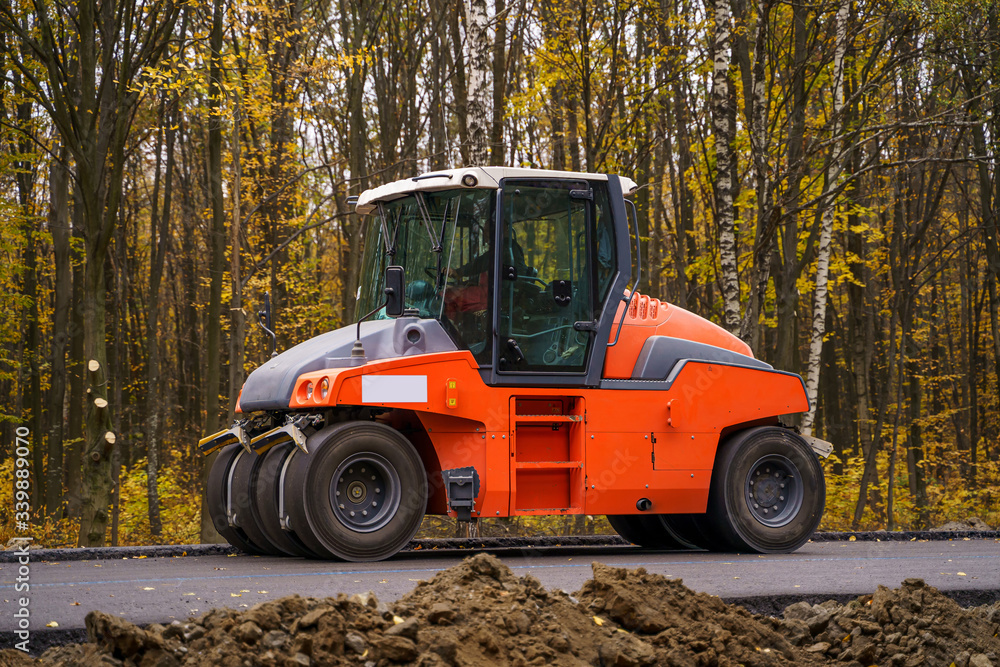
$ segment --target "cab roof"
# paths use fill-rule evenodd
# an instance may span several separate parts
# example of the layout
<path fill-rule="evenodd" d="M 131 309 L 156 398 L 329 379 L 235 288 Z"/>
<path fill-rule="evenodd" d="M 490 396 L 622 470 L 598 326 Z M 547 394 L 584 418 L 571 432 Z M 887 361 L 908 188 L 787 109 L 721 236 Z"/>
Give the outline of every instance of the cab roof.
<path fill-rule="evenodd" d="M 485 189 L 498 189 L 501 180 L 507 178 L 541 178 L 578 179 L 596 181 L 608 181 L 608 174 L 599 174 L 524 168 L 490 166 L 488 167 L 473 167 L 431 172 L 416 177 L 395 181 L 363 192 L 359 197 L 355 207 L 357 213 L 366 215 L 376 210 L 376 202 L 385 202 L 404 197 L 418 191 L 428 192 L 455 189 L 461 187 Z M 626 177 L 620 177 L 623 193 L 629 194 L 637 188 L 636 182 Z M 467 185 L 472 180 L 466 176 L 470 176 L 475 179 L 474 185 Z"/>

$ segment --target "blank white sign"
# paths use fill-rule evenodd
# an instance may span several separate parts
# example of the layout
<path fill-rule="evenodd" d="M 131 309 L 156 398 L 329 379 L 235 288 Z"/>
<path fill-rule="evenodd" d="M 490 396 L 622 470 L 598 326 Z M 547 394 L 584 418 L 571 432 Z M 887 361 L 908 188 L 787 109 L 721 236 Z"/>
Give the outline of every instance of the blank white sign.
<path fill-rule="evenodd" d="M 428 379 L 426 375 L 362 375 L 362 403 L 426 403 Z"/>

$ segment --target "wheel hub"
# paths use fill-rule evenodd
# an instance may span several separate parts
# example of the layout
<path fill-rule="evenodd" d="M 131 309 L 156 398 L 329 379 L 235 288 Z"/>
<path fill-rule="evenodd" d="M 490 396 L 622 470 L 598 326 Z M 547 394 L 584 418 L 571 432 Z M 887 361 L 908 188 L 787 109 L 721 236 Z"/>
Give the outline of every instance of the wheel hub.
<path fill-rule="evenodd" d="M 330 501 L 335 516 L 346 527 L 357 532 L 371 532 L 379 529 L 391 520 L 399 506 L 400 498 L 400 481 L 394 467 L 383 457 L 370 451 L 349 456 L 336 470 L 331 480 L 330 491 Z"/>
<path fill-rule="evenodd" d="M 779 454 L 771 454 L 760 458 L 750 467 L 745 484 L 745 497 L 749 510 L 756 520 L 768 527 L 781 527 L 792 521 L 801 507 L 803 499 L 803 489 L 800 481 L 798 467 L 789 459 Z"/>
<path fill-rule="evenodd" d="M 360 503 L 364 501 L 367 496 L 367 488 L 363 482 L 355 481 L 348 486 L 348 497 L 351 502 L 356 503 Z"/>

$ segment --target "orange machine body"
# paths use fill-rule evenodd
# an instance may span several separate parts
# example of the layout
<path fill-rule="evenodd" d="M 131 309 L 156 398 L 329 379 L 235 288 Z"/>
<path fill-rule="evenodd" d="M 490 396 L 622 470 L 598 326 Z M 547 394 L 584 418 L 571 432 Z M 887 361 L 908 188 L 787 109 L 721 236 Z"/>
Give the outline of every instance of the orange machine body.
<path fill-rule="evenodd" d="M 802 378 L 794 374 L 707 361 L 683 360 L 662 383 L 628 379 L 645 340 L 653 334 L 704 342 L 749 356 L 749 350 L 742 342 L 707 321 L 680 308 L 637 294 L 631 301 L 616 344 L 608 348 L 603 375 L 606 381 L 598 388 L 488 386 L 484 381 L 471 352 L 459 351 L 416 355 L 373 361 L 361 366 L 314 371 L 299 375 L 288 407 L 296 411 L 348 405 L 389 409 L 380 417 L 411 439 L 426 465 L 431 492 L 427 512 L 439 514 L 449 513 L 440 471 L 474 465 L 482 480 L 472 516 L 489 517 L 541 514 L 633 514 L 639 499 L 650 499 L 652 514 L 705 513 L 716 450 L 722 435 L 751 425 L 776 424 L 780 416 L 809 409 Z"/>

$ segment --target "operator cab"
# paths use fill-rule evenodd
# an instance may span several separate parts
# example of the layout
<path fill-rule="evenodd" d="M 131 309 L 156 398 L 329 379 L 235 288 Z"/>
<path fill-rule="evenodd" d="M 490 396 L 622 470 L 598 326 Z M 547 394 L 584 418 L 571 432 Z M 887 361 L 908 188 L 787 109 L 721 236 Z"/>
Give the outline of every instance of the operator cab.
<path fill-rule="evenodd" d="M 614 176 L 493 167 L 436 172 L 363 192 L 357 203 L 357 212 L 369 215 L 357 313 L 373 312 L 376 320 L 390 317 L 383 306 L 387 266 L 404 268 L 406 315 L 438 320 L 458 348 L 471 351 L 487 384 L 598 385 L 606 346 L 594 344 L 600 336 L 607 341 L 619 299 L 609 299 L 610 294 L 622 294 L 630 277 L 630 243 L 623 194 L 636 188 L 631 180 Z"/>

